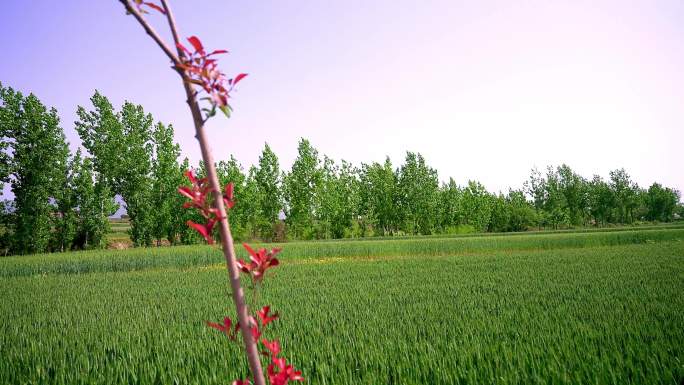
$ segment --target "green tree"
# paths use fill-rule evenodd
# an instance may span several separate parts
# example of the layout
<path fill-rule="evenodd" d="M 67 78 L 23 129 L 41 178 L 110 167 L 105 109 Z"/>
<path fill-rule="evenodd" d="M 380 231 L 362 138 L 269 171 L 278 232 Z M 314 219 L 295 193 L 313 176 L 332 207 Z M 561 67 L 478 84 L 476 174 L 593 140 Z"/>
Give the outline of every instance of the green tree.
<path fill-rule="evenodd" d="M 275 153 L 271 149 L 267 142 L 259 158 L 258 168 L 254 170 L 253 178 L 255 183 L 256 191 L 248 189 L 249 193 L 255 193 L 255 197 L 258 204 L 258 209 L 257 224 L 259 236 L 265 240 L 270 240 L 275 237 L 274 226 L 279 220 L 279 216 L 283 208 L 283 194 L 281 190 L 281 177 L 278 159 Z"/>
<path fill-rule="evenodd" d="M 509 209 L 509 221 L 507 231 L 524 231 L 538 223 L 537 214 L 532 204 L 526 199 L 525 194 L 522 190 L 510 190 L 506 198 L 506 202 Z"/>
<path fill-rule="evenodd" d="M 463 211 L 463 220 L 464 224 L 472 226 L 476 231 L 483 232 L 487 230 L 491 217 L 493 209 L 494 197 L 487 191 L 483 185 L 476 181 L 469 181 L 467 186 L 463 190 L 461 201 L 461 207 Z"/>
<path fill-rule="evenodd" d="M 9 87 L 0 87 L 0 99 L 2 103 L 0 110 L 0 132 L 11 140 L 4 140 L 5 151 L 11 152 L 11 158 L 8 156 L 0 168 L 7 167 L 10 172 L 8 176 L 14 196 L 13 210 L 8 221 L 11 238 L 11 247 L 14 253 L 26 254 L 49 251 L 52 229 L 56 213 L 55 200 L 61 193 L 67 173 L 68 148 L 55 108 L 48 110 L 33 93 L 26 97 Z"/>
<path fill-rule="evenodd" d="M 511 213 L 509 205 L 507 204 L 506 197 L 500 193 L 497 195 L 493 195 L 490 200 L 491 212 L 487 230 L 491 232 L 504 232 L 509 231 L 509 224 L 511 220 Z"/>
<path fill-rule="evenodd" d="M 286 222 L 289 230 L 295 238 L 310 239 L 314 234 L 313 230 L 314 206 L 315 193 L 321 180 L 320 160 L 316 149 L 312 147 L 308 140 L 301 139 L 298 146 L 298 156 L 293 163 L 291 171 L 284 177 L 284 191 L 286 206 Z"/>
<path fill-rule="evenodd" d="M 126 149 L 126 154 L 121 160 L 123 173 L 119 174 L 115 184 L 126 205 L 126 210 L 130 218 L 131 226 L 130 233 L 132 242 L 138 246 L 148 246 L 152 244 L 155 215 L 152 203 L 152 181 L 150 176 L 152 165 L 153 144 L 151 140 L 153 120 L 151 114 L 146 114 L 141 106 L 125 102 L 122 108 L 120 115 Z"/>
<path fill-rule="evenodd" d="M 79 162 L 81 162 L 81 154 L 79 149 L 76 155 L 69 160 L 68 167 L 64 176 L 56 183 L 61 187 L 57 189 L 54 201 L 56 207 L 56 211 L 53 215 L 53 236 L 51 249 L 64 252 L 70 250 L 74 244 L 77 233 L 78 221 L 76 193 L 74 189 L 74 182 L 75 172 Z"/>
<path fill-rule="evenodd" d="M 76 128 L 84 146 L 94 158 L 94 167 L 97 173 L 101 174 L 113 194 L 118 194 L 123 198 L 131 224 L 130 235 L 134 245 L 151 245 L 154 237 L 154 208 L 152 204 L 152 158 L 154 146 L 152 139 L 152 116 L 145 113 L 141 106 L 126 102 L 117 114 L 108 99 L 96 91 L 91 100 L 94 110 L 89 112 L 79 105 L 77 113 L 80 119 L 76 123 Z"/>
<path fill-rule="evenodd" d="M 108 217 L 116 212 L 118 207 L 108 186 L 103 177 L 95 172 L 92 158 L 83 158 L 79 149 L 72 161 L 72 189 L 77 210 L 77 229 L 73 247 L 82 249 L 103 248 L 107 245 L 106 236 L 110 228 Z"/>
<path fill-rule="evenodd" d="M 524 231 L 537 223 L 536 212 L 532 204 L 528 202 L 523 191 L 517 190 L 509 190 L 507 195 L 500 194 L 497 196 L 492 197 L 492 212 L 489 227 L 489 231 L 496 232 Z"/>
<path fill-rule="evenodd" d="M 437 171 L 429 167 L 420 153 L 407 152 L 404 164 L 400 168 L 398 180 L 399 206 L 403 217 L 402 225 L 404 232 L 412 234 L 431 234 L 437 225 L 439 194 L 439 184 Z"/>
<path fill-rule="evenodd" d="M 585 225 L 585 219 L 588 213 L 589 201 L 587 181 L 582 177 L 576 173 L 568 166 L 564 164 L 557 168 L 558 182 L 560 191 L 564 199 L 562 200 L 565 205 L 564 209 L 567 217 L 570 223 L 575 226 Z"/>
<path fill-rule="evenodd" d="M 350 163 L 343 161 L 341 167 L 336 165 L 333 160 L 325 156 L 323 162 L 320 182 L 315 193 L 314 211 L 316 215 L 316 238 L 341 238 L 348 234 L 353 234 L 353 227 L 358 205 L 358 184 L 357 172 Z"/>
<path fill-rule="evenodd" d="M 455 230 L 458 225 L 462 224 L 462 214 L 461 201 L 462 191 L 452 177 L 447 184 L 443 184 L 440 190 L 440 202 L 439 206 L 440 214 L 440 227 L 442 232 L 451 232 Z"/>
<path fill-rule="evenodd" d="M 399 220 L 400 216 L 398 202 L 398 179 L 397 175 L 388 156 L 383 164 L 375 162 L 371 164 L 362 164 L 360 175 L 360 201 L 359 210 L 366 223 L 372 227 L 374 234 L 381 235 L 390 235 L 395 233 L 398 229 Z M 365 224 L 363 227 L 365 236 Z"/>
<path fill-rule="evenodd" d="M 258 168 L 252 165 L 248 170 L 244 184 L 244 188 L 238 197 L 239 200 L 237 204 L 242 204 L 239 202 L 247 201 L 250 203 L 244 206 L 245 230 L 245 237 L 254 239 L 259 237 L 259 229 L 262 216 L 262 209 L 261 204 L 263 203 L 260 196 L 260 190 L 257 178 Z M 279 177 L 277 174 L 275 177 L 276 184 L 268 184 L 268 185 L 277 187 L 273 190 L 279 197 L 280 193 L 277 182 Z"/>
<path fill-rule="evenodd" d="M 0 107 L 0 197 L 2 197 L 4 186 L 9 180 L 11 169 L 11 162 L 10 149 L 13 136 L 13 131 L 18 121 L 20 121 L 20 112 L 19 103 L 21 96 L 10 88 L 5 89 L 0 81 L 0 102 L 2 102 L 2 107 Z"/>
<path fill-rule="evenodd" d="M 679 220 L 684 218 L 684 203 L 678 203 L 674 211 L 673 218 L 675 220 Z M 681 200 L 681 195 L 680 198 Z"/>
<path fill-rule="evenodd" d="M 588 186 L 588 190 L 589 212 L 593 219 L 595 226 L 599 226 L 613 221 L 613 213 L 616 205 L 615 201 L 615 197 L 611 188 L 600 176 L 596 175 L 595 174 Z"/>
<path fill-rule="evenodd" d="M 357 237 L 361 235 L 358 225 L 360 198 L 360 190 L 359 169 L 355 167 L 349 162 L 342 160 L 341 165 L 338 169 L 334 194 L 337 208 L 332 217 L 332 234 L 334 238 L 349 237 Z"/>
<path fill-rule="evenodd" d="M 179 171 L 180 167 L 178 160 L 180 153 L 180 146 L 174 142 L 174 131 L 172 126 L 157 123 L 152 134 L 154 149 L 154 157 L 152 164 L 151 180 L 152 184 L 151 195 L 151 207 L 153 207 L 152 234 L 159 246 L 162 239 L 167 239 L 171 244 L 175 243 L 177 236 L 175 222 L 175 213 L 181 207 L 183 199 L 177 192 L 179 184 Z"/>
<path fill-rule="evenodd" d="M 332 232 L 332 224 L 337 211 L 340 209 L 336 192 L 334 189 L 338 187 L 337 178 L 337 167 L 332 159 L 324 155 L 321 169 L 319 182 L 315 187 L 312 212 L 315 213 L 314 234 L 314 238 L 319 239 L 328 239 L 333 237 Z"/>
<path fill-rule="evenodd" d="M 545 195 L 546 199 L 543 206 L 545 222 L 550 225 L 555 229 L 559 228 L 559 226 L 566 225 L 570 223 L 568 206 L 564 192 L 564 188 L 559 175 L 550 165 L 547 169 L 545 188 L 546 188 Z"/>
<path fill-rule="evenodd" d="M 541 172 L 536 167 L 531 170 L 529 178 L 524 184 L 524 191 L 532 200 L 533 205 L 536 211 L 536 216 L 538 220 L 537 225 L 540 228 L 546 224 L 546 216 L 545 208 L 547 205 L 547 181 Z"/>
<path fill-rule="evenodd" d="M 673 220 L 675 211 L 680 198 L 680 195 L 678 191 L 673 189 L 664 187 L 657 183 L 653 183 L 646 192 L 645 200 L 646 208 L 646 219 L 654 221 L 668 222 Z"/>
<path fill-rule="evenodd" d="M 616 204 L 617 216 L 620 223 L 632 223 L 634 220 L 634 210 L 639 206 L 638 195 L 639 187 L 632 181 L 628 173 L 623 169 L 619 169 L 610 172 L 610 186 L 614 195 Z"/>

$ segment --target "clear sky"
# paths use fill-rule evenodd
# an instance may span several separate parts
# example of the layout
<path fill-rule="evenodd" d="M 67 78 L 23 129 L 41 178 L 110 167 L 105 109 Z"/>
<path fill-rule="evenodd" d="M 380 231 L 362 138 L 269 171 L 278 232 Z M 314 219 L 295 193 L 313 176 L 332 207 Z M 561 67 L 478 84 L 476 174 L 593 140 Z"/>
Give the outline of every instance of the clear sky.
<path fill-rule="evenodd" d="M 288 169 L 295 156 L 298 138 L 307 137 L 322 154 L 356 163 L 382 161 L 387 154 L 398 166 L 407 150 L 421 152 L 443 181 L 453 176 L 460 185 L 476 178 L 493 191 L 522 186 L 531 168 L 566 163 L 586 177 L 623 166 L 643 188 L 655 181 L 684 190 L 684 2 L 680 1 L 438 1 L 365 0 L 339 1 L 172 1 L 183 36 L 198 35 L 209 49 L 226 48 L 232 53 L 222 59 L 222 68 L 228 75 L 249 72 L 232 101 L 236 113 L 230 120 L 217 116 L 208 126 L 217 158 L 227 158 L 232 152 L 245 167 L 256 161 L 265 141 L 269 143 Z M 119 107 L 125 99 L 140 104 L 157 119 L 174 125 L 183 153 L 195 161 L 200 158 L 181 84 L 165 57 L 117 0 L 43 1 L 3 0 L 0 10 L 0 81 L 21 91 L 34 93 L 45 103 L 58 109 L 73 149 L 79 144 L 74 125 L 76 105 L 89 106 L 89 98 L 97 88 Z M 159 30 L 165 30 L 161 15 L 150 14 Z"/>

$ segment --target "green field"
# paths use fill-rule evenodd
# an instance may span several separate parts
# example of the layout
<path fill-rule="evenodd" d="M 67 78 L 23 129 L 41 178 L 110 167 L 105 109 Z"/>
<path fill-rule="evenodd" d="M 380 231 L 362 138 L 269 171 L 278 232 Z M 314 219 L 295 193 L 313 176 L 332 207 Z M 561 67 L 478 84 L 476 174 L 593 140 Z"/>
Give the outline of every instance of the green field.
<path fill-rule="evenodd" d="M 295 242 L 284 245 L 283 264 L 268 281 L 260 302 L 269 303 L 283 316 L 269 332 L 284 344 L 284 352 L 312 384 L 681 384 L 684 380 L 684 228 L 495 236 L 410 238 L 398 240 Z M 237 347 L 203 324 L 233 314 L 220 252 L 207 246 L 99 251 L 0 259 L 0 384 L 36 383 L 85 384 L 185 384 L 226 384 L 246 374 L 246 364 Z"/>

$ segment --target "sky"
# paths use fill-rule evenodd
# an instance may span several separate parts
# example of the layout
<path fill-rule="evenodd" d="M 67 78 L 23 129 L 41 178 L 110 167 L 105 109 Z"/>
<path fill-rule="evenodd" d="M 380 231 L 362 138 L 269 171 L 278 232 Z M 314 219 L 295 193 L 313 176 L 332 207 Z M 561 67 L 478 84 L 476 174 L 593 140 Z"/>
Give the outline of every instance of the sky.
<path fill-rule="evenodd" d="M 624 167 L 642 188 L 656 181 L 684 192 L 684 1 L 405 1 L 401 0 L 295 1 L 170 1 L 183 36 L 198 35 L 208 49 L 228 49 L 231 53 L 221 59 L 221 69 L 228 74 L 249 73 L 232 97 L 233 117 L 212 119 L 207 127 L 216 159 L 227 159 L 231 153 L 246 167 L 256 162 L 266 141 L 272 147 L 287 170 L 295 158 L 298 139 L 307 137 L 320 154 L 358 164 L 391 159 L 396 167 L 401 164 L 407 151 L 420 152 L 445 182 L 451 176 L 461 185 L 474 178 L 494 192 L 521 187 L 532 169 L 565 163 L 584 176 L 607 175 L 610 170 Z M 26 93 L 32 92 L 47 105 L 56 107 L 72 149 L 80 144 L 74 128 L 77 106 L 91 107 L 89 99 L 97 88 L 118 107 L 126 100 L 142 105 L 156 120 L 172 124 L 183 154 L 196 163 L 200 154 L 180 80 L 161 51 L 117 0 L 28 1 L 3 0 L 0 10 L 0 82 Z M 147 17 L 168 40 L 163 16 L 154 13 Z"/>

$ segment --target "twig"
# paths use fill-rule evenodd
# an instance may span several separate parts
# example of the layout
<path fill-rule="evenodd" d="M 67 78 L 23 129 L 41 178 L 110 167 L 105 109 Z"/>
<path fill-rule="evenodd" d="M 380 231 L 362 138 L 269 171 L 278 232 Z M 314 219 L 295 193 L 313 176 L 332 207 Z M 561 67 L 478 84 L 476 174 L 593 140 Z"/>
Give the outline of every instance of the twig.
<path fill-rule="evenodd" d="M 133 15 L 138 21 L 145 30 L 159 46 L 174 64 L 180 64 L 180 60 L 176 56 L 171 49 L 156 32 L 146 21 L 137 9 L 137 8 L 133 6 L 126 0 L 118 0 L 123 4 L 127 11 Z"/>

